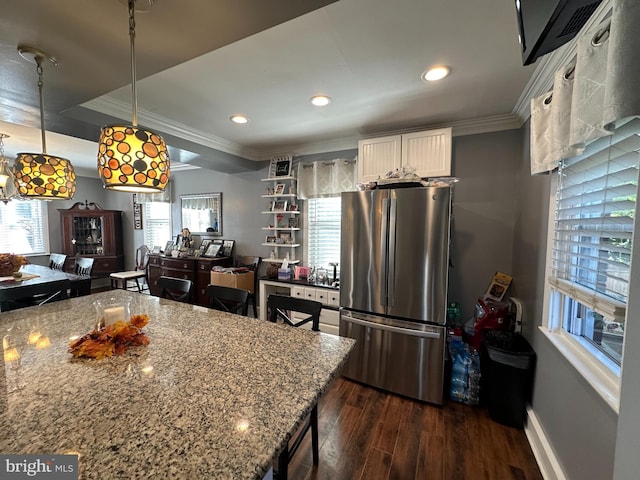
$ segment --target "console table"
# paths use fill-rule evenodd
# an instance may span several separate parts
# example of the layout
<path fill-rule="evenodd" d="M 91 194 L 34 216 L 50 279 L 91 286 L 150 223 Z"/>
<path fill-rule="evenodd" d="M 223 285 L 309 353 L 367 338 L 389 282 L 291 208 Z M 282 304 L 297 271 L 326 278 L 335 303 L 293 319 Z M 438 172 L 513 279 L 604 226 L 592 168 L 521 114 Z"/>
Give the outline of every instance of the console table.
<path fill-rule="evenodd" d="M 203 306 L 209 306 L 209 299 L 206 292 L 207 287 L 210 282 L 210 271 L 213 266 L 231 267 L 233 263 L 233 257 L 218 257 L 214 258 L 202 257 L 188 257 L 178 258 L 162 255 L 154 254 L 150 254 L 148 264 L 148 282 L 151 295 L 160 296 L 162 290 L 158 285 L 158 280 L 160 276 L 167 276 L 192 280 L 194 284 L 190 300 L 191 303 Z"/>

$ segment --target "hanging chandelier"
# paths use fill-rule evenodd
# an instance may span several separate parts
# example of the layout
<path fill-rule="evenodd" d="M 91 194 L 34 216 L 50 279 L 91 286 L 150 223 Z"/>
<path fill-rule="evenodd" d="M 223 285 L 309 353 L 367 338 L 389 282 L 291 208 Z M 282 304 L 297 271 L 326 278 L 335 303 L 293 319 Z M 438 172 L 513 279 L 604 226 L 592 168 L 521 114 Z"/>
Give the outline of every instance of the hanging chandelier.
<path fill-rule="evenodd" d="M 9 135 L 0 132 L 0 201 L 4 202 L 5 205 L 16 196 L 13 174 L 4 155 L 4 139 L 9 137 Z"/>
<path fill-rule="evenodd" d="M 76 187 L 76 176 L 71 162 L 63 158 L 47 154 L 46 147 L 45 122 L 43 92 L 43 71 L 42 64 L 45 59 L 57 66 L 57 60 L 39 49 L 24 45 L 18 45 L 18 51 L 22 57 L 29 61 L 33 61 L 37 66 L 40 109 L 42 153 L 18 153 L 13 169 L 15 187 L 19 196 L 26 199 L 51 200 L 55 199 L 64 200 L 73 199 Z"/>
<path fill-rule="evenodd" d="M 101 130 L 97 159 L 98 163 L 98 173 L 106 189 L 138 193 L 154 193 L 164 191 L 170 176 L 170 159 L 166 144 L 161 136 L 153 132 L 137 127 L 136 71 L 135 50 L 135 0 L 128 0 L 132 87 L 132 125 L 116 125 L 104 126 Z"/>

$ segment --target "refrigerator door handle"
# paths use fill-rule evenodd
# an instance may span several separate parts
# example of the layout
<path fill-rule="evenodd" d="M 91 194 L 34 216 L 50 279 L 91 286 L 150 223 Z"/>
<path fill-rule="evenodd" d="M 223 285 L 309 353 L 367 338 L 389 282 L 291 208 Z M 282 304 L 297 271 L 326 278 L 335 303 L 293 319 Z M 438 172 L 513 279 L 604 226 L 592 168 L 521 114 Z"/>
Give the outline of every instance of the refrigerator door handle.
<path fill-rule="evenodd" d="M 438 339 L 442 336 L 439 332 L 423 331 L 403 328 L 364 320 L 356 318 L 352 316 L 343 316 L 341 320 L 352 323 L 375 329 L 388 331 L 394 333 L 399 333 L 405 335 L 426 338 Z"/>
<path fill-rule="evenodd" d="M 394 305 L 394 294 L 393 296 L 395 280 L 395 263 L 396 231 L 395 227 L 397 219 L 397 199 L 391 197 L 389 211 L 389 223 L 388 246 L 388 251 L 387 255 L 388 259 L 387 270 L 387 287 L 388 297 L 387 305 L 392 306 Z"/>
<path fill-rule="evenodd" d="M 380 294 L 381 304 L 385 306 L 389 303 L 387 302 L 388 282 L 388 232 L 389 224 L 388 220 L 389 214 L 389 199 L 385 197 L 382 201 L 382 214 L 381 229 L 380 252 L 381 277 L 380 286 Z"/>

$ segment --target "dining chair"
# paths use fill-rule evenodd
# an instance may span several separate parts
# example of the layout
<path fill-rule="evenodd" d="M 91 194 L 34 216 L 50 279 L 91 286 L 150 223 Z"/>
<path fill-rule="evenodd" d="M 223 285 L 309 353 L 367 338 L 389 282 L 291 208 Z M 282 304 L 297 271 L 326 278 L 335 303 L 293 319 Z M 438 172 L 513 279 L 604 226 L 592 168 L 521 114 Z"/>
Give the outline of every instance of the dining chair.
<path fill-rule="evenodd" d="M 66 261 L 67 255 L 63 254 L 54 253 L 50 254 L 49 263 L 49 268 L 56 270 L 63 270 L 65 261 Z"/>
<path fill-rule="evenodd" d="M 119 284 L 121 285 L 123 290 L 128 290 L 128 281 L 135 281 L 137 290 L 141 293 L 145 290 L 149 290 L 146 269 L 149 257 L 149 249 L 147 245 L 141 245 L 136 251 L 136 264 L 135 269 L 131 271 L 115 272 L 110 274 L 111 288 L 118 288 Z M 144 280 L 141 285 L 140 280 Z"/>
<path fill-rule="evenodd" d="M 188 303 L 193 284 L 192 280 L 165 276 L 160 276 L 158 280 L 158 285 L 161 289 L 161 297 L 167 299 L 185 303 Z"/>
<path fill-rule="evenodd" d="M 85 276 L 90 276 L 91 274 L 94 262 L 94 258 L 80 257 L 75 257 L 75 265 L 74 269 L 76 275 Z"/>
<path fill-rule="evenodd" d="M 319 322 L 322 304 L 319 302 L 301 298 L 271 294 L 266 301 L 269 313 L 268 320 L 275 323 L 280 318 L 284 324 L 295 327 L 299 327 L 310 323 L 313 331 L 319 332 Z M 317 465 L 319 461 L 318 415 L 317 402 L 312 409 L 308 418 L 296 437 L 291 439 L 280 454 L 278 460 L 277 479 L 286 480 L 288 476 L 288 467 L 290 460 L 296 452 L 306 433 L 311 429 L 313 465 Z M 305 315 L 302 319 L 298 318 L 299 313 Z"/>
<path fill-rule="evenodd" d="M 77 297 L 90 294 L 91 290 L 91 275 L 94 262 L 94 258 L 84 257 L 75 257 L 74 273 L 79 276 L 86 278 L 72 281 L 70 291 L 70 297 Z"/>
<path fill-rule="evenodd" d="M 217 310 L 233 313 L 245 316 L 248 314 L 248 300 L 250 293 L 248 290 L 237 288 L 223 286 L 210 284 L 207 288 L 207 294 L 210 300 L 210 308 Z"/>
<path fill-rule="evenodd" d="M 234 267 L 245 267 L 254 272 L 254 281 L 253 290 L 249 296 L 249 300 L 251 300 L 254 317 L 258 318 L 257 307 L 257 297 L 259 289 L 258 278 L 258 273 L 262 258 L 259 256 L 234 256 Z"/>

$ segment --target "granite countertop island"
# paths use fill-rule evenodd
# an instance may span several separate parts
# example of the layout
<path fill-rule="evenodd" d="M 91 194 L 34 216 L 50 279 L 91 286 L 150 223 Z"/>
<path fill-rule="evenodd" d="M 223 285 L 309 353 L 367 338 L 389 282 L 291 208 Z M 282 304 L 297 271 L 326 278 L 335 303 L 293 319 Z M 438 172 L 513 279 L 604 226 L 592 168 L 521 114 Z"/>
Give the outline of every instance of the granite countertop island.
<path fill-rule="evenodd" d="M 131 478 L 262 479 L 285 444 L 339 371 L 355 343 L 350 339 L 317 333 L 120 290 L 116 290 L 0 314 L 0 333 L 16 347 L 19 356 L 4 354 L 0 374 L 0 454 L 78 454 L 80 479 Z M 147 314 L 151 320 L 143 330 L 150 340 L 149 345 L 130 348 L 126 353 L 101 360 L 72 358 L 68 350 L 69 341 L 92 330 L 96 316 L 93 301 L 106 298 L 131 299 L 131 314 Z M 31 344 L 27 339 L 35 333 L 48 340 Z"/>

